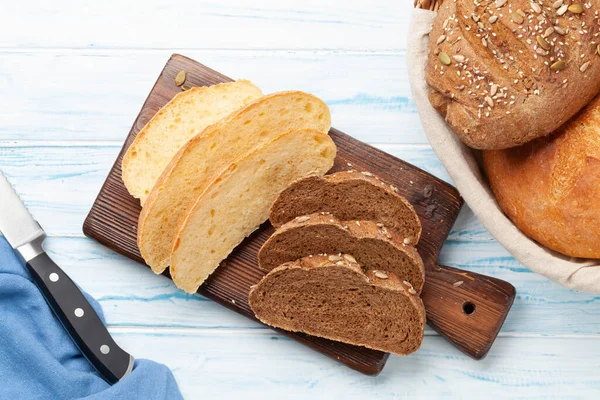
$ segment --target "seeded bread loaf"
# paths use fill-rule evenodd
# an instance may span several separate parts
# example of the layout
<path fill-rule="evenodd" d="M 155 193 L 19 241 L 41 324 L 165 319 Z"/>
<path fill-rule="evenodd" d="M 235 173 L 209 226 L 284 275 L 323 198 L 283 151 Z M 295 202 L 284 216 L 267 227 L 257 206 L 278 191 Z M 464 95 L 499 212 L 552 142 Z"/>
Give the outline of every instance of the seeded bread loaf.
<path fill-rule="evenodd" d="M 335 144 L 327 134 L 315 129 L 293 130 L 283 134 L 255 149 L 234 162 L 226 169 L 191 203 L 175 234 L 171 257 L 170 273 L 177 286 L 185 291 L 193 293 L 243 239 L 259 227 L 268 217 L 270 208 L 280 191 L 297 179 L 313 174 L 322 175 L 332 167 L 336 152 Z"/>
<path fill-rule="evenodd" d="M 585 106 L 600 91 L 600 66 L 598 2 L 542 0 L 498 0 L 492 1 L 446 0 L 440 7 L 430 35 L 429 57 L 426 69 L 427 82 L 432 90 L 430 97 L 432 105 L 445 116 L 446 121 L 460 139 L 469 146 L 479 149 L 502 149 L 520 145 L 553 132 Z"/>
<path fill-rule="evenodd" d="M 421 233 L 421 225 L 418 217 L 411 204 L 403 197 L 397 193 L 398 189 L 381 181 L 368 172 L 344 171 L 321 177 L 308 177 L 296 182 L 282 192 L 274 203 L 269 217 L 271 222 L 277 228 L 297 217 L 322 212 L 329 212 L 340 220 L 344 221 L 353 220 L 368 220 L 383 224 L 405 240 L 407 244 L 417 244 Z"/>
<path fill-rule="evenodd" d="M 319 213 L 299 217 L 281 226 L 263 245 L 258 254 L 259 268 L 269 271 L 282 264 L 313 254 L 331 254 L 330 260 L 335 261 L 340 258 L 334 254 L 345 253 L 365 268 L 394 273 L 399 279 L 410 282 L 420 294 L 425 279 L 423 262 L 415 248 L 404 243 L 404 238 L 400 237 L 392 230 L 388 230 L 384 225 L 375 223 L 371 221 L 349 221 L 341 222 L 332 215 Z"/>
<path fill-rule="evenodd" d="M 550 136 L 536 140 L 524 146 L 506 150 L 484 152 L 484 164 L 491 186 L 500 206 L 517 227 L 527 235 L 547 247 L 571 257 L 600 258 L 600 97 L 597 97 L 593 102 L 558 131 Z"/>
<path fill-rule="evenodd" d="M 299 332 L 400 355 L 410 354 L 419 348 L 423 340 L 425 321 L 425 310 L 421 300 L 412 286 L 404 283 L 393 274 L 370 270 L 365 275 L 358 264 L 343 256 L 340 261 L 330 261 L 327 256 L 312 256 L 284 264 L 272 270 L 250 291 L 249 303 L 257 318 L 266 324 L 290 331 Z"/>
<path fill-rule="evenodd" d="M 138 245 L 145 261 L 157 273 L 161 273 L 169 264 L 169 258 L 177 226 L 190 202 L 206 189 L 207 185 L 233 161 L 256 147 L 269 141 L 290 130 L 314 129 L 323 133 L 328 132 L 331 123 L 329 109 L 323 101 L 312 95 L 298 91 L 287 91 L 264 96 L 207 128 L 188 142 L 175 156 L 162 174 L 144 205 L 139 219 L 138 232 Z"/>
<path fill-rule="evenodd" d="M 207 126 L 216 122 L 254 100 L 262 96 L 260 89 L 247 80 L 241 80 L 236 82 L 218 84 L 210 87 L 196 87 L 178 94 L 161 109 L 145 126 L 139 133 L 123 157 L 122 166 L 122 175 L 125 185 L 130 193 L 144 203 L 152 188 L 165 168 L 180 148 L 193 136 L 202 132 Z"/>

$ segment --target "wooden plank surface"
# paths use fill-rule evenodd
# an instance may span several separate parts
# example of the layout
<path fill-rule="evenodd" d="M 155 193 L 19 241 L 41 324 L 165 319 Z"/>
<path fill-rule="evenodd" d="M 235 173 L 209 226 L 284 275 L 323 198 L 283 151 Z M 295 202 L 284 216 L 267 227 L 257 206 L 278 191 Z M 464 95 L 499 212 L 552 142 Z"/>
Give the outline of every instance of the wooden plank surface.
<path fill-rule="evenodd" d="M 130 128 L 132 119 L 139 111 L 158 74 L 171 54 L 169 50 L 79 50 L 67 51 L 54 49 L 39 51 L 28 49 L 7 50 L 0 48 L 0 77 L 6 77 L 2 88 L 11 92 L 11 96 L 0 96 L 0 137 L 4 140 L 29 140 L 36 137 L 46 140 L 111 141 L 121 144 Z M 313 93 L 326 101 L 330 107 L 337 128 L 352 133 L 357 139 L 372 143 L 427 143 L 411 97 L 403 53 L 363 53 L 265 51 L 261 52 L 186 50 L 184 54 L 234 78 L 248 78 L 260 86 L 265 93 L 297 88 Z M 385 80 L 369 80 L 366 76 L 386 76 Z M 73 102 L 74 97 L 81 101 Z"/>
<path fill-rule="evenodd" d="M 600 377 L 586 368 L 600 368 L 600 349 L 594 345 L 597 338 L 500 338 L 487 358 L 482 361 L 474 361 L 461 354 L 447 352 L 447 343 L 439 337 L 426 337 L 421 350 L 408 358 L 391 357 L 387 366 L 379 376 L 366 379 L 356 372 L 328 360 L 324 356 L 312 357 L 314 353 L 288 339 L 261 331 L 235 331 L 225 330 L 205 331 L 170 330 L 166 335 L 160 330 L 143 332 L 127 328 L 113 330 L 116 340 L 142 356 L 162 361 L 171 367 L 180 380 L 180 386 L 186 398 L 195 399 L 200 389 L 204 398 L 222 398 L 224 387 L 232 398 L 305 399 L 353 399 L 360 400 L 372 398 L 395 399 L 463 399 L 518 398 L 567 400 L 572 399 L 597 399 L 600 394 Z M 148 336 L 152 336 L 153 346 L 143 345 Z"/>
<path fill-rule="evenodd" d="M 489 236 L 468 210 L 464 208 L 441 255 L 441 262 L 513 281 L 519 294 L 491 354 L 482 363 L 470 360 L 429 330 L 422 351 L 406 358 L 391 357 L 384 372 L 376 378 L 363 377 L 286 339 L 274 340 L 271 332 L 205 299 L 177 294 L 171 282 L 147 272 L 141 273 L 135 264 L 82 237 L 81 223 L 158 71 L 172 52 L 183 51 L 233 77 L 250 78 L 269 91 L 292 88 L 310 91 L 324 98 L 331 107 L 335 126 L 447 180 L 447 175 L 429 148 L 410 96 L 404 57 L 412 1 L 337 1 L 308 3 L 304 1 L 248 2 L 242 0 L 173 2 L 151 0 L 122 3 L 59 1 L 2 4 L 0 23 L 0 163 L 52 236 L 47 243 L 52 255 L 90 293 L 100 299 L 117 340 L 140 357 L 153 358 L 170 366 L 188 399 L 199 393 L 218 398 L 229 392 L 253 399 L 308 398 L 446 398 L 595 399 L 600 397 L 598 376 L 600 353 L 600 296 L 575 293 L 526 270 Z M 335 33 L 315 16 L 328 14 L 365 24 L 375 19 L 386 22 L 366 33 L 349 24 L 336 24 Z M 284 31 L 277 19 L 305 8 L 314 12 Z M 163 8 L 169 10 L 168 27 L 158 34 L 152 21 L 161 17 Z M 202 38 L 201 31 L 224 37 L 217 48 Z M 204 17 L 198 25 L 198 14 L 208 8 L 231 11 Z M 251 6 L 256 14 L 241 18 L 238 14 Z M 241 37 L 235 30 L 241 19 L 247 28 Z M 369 76 L 382 76 L 374 82 Z"/>
<path fill-rule="evenodd" d="M 35 48 L 57 47 L 61 48 L 176 49 L 230 49 L 261 50 L 265 49 L 379 51 L 393 51 L 405 48 L 410 2 L 382 0 L 349 0 L 342 2 L 315 0 L 262 0 L 258 2 L 199 0 L 128 2 L 113 0 L 83 4 L 75 0 L 64 0 L 52 4 L 43 2 L 35 7 L 28 3 L 14 2 L 4 5 L 0 17 L 0 47 L 16 48 L 23 46 Z M 52 31 L 51 42 L 46 35 Z M 57 24 L 57 18 L 66 23 Z"/>

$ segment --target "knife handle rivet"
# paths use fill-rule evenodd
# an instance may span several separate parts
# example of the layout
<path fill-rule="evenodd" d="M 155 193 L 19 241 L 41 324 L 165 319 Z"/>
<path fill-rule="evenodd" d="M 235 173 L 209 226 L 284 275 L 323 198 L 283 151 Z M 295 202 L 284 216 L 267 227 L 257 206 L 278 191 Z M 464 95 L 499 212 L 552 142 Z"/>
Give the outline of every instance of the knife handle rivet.
<path fill-rule="evenodd" d="M 100 348 L 101 353 L 106 355 L 107 354 L 110 352 L 110 349 L 108 345 L 102 345 Z"/>
<path fill-rule="evenodd" d="M 74 311 L 75 316 L 79 318 L 83 316 L 84 314 L 84 313 L 83 309 L 79 308 L 76 308 Z"/>
<path fill-rule="evenodd" d="M 57 282 L 59 280 L 59 276 L 58 274 L 53 272 L 49 276 L 50 281 L 53 282 Z"/>

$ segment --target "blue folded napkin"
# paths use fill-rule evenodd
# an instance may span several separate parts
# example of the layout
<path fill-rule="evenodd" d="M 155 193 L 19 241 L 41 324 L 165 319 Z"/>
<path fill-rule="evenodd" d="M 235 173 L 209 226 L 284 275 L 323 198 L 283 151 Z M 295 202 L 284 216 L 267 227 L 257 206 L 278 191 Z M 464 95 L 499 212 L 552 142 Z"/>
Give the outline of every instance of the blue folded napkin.
<path fill-rule="evenodd" d="M 136 360 L 133 371 L 118 383 L 111 386 L 104 381 L 79 351 L 46 303 L 39 290 L 32 281 L 25 267 L 4 238 L 0 235 L 0 399 L 14 400 L 25 399 L 75 399 L 84 398 L 89 400 L 134 399 L 152 400 L 157 399 L 182 399 L 175 380 L 171 372 L 166 366 L 147 360 Z M 105 321 L 99 303 L 86 294 L 86 297 L 103 321 Z"/>

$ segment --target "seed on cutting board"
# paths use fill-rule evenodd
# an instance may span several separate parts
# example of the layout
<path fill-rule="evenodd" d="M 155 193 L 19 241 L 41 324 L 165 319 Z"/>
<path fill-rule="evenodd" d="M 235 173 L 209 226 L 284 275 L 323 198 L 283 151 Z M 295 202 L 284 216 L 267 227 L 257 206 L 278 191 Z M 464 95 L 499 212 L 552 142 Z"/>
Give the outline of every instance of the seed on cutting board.
<path fill-rule="evenodd" d="M 549 43 L 540 35 L 538 35 L 536 39 L 537 39 L 538 44 L 544 49 L 546 50 L 550 50 L 551 47 Z"/>
<path fill-rule="evenodd" d="M 441 63 L 445 65 L 449 65 L 451 64 L 451 60 L 448 54 L 444 52 L 440 52 L 438 56 L 439 59 Z"/>
<path fill-rule="evenodd" d="M 576 4 L 570 4 L 572 5 L 568 6 L 568 10 L 573 13 L 578 14 L 583 13 L 584 10 L 581 4 L 574 3 Z"/>
<path fill-rule="evenodd" d="M 566 68 L 566 64 L 563 60 L 559 60 L 551 65 L 550 68 L 553 71 L 561 71 L 565 69 Z"/>
<path fill-rule="evenodd" d="M 175 80 L 175 84 L 180 87 L 181 86 L 185 83 L 186 79 L 186 72 L 183 70 L 182 70 L 176 75 Z"/>
<path fill-rule="evenodd" d="M 191 89 L 192 88 L 186 85 L 182 85 L 180 86 L 183 91 L 186 91 Z"/>

